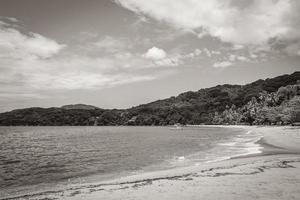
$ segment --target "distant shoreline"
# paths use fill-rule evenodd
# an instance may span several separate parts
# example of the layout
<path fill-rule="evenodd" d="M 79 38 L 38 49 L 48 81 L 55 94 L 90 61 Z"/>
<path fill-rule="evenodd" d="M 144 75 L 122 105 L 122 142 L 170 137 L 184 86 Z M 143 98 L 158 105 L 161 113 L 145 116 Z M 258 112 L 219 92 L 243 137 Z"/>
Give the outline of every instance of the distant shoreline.
<path fill-rule="evenodd" d="M 0 125 L 19 125 L 42 126 L 46 125 L 65 126 L 102 126 L 131 125 L 162 126 L 180 124 L 216 124 L 225 125 L 229 124 L 250 125 L 285 125 L 299 123 L 299 118 L 297 114 L 299 109 L 297 106 L 300 99 L 300 72 L 298 71 L 293 73 L 263 80 L 259 80 L 245 85 L 234 85 L 226 84 L 202 89 L 195 91 L 189 91 L 163 99 L 122 109 L 110 109 L 100 108 L 92 105 L 78 104 L 65 105 L 60 107 L 29 107 L 0 113 Z"/>

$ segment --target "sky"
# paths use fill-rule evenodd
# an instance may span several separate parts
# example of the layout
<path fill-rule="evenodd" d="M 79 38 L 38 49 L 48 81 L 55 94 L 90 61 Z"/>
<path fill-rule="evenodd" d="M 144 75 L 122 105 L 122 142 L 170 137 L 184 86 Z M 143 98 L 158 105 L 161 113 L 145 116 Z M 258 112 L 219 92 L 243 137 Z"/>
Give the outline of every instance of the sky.
<path fill-rule="evenodd" d="M 269 78 L 284 74 L 289 74 L 300 70 L 300 0 L 150 0 L 38 0 L 0 0 L 0 112 L 27 107 L 58 107 L 63 105 L 81 103 L 94 105 L 103 108 L 126 108 L 177 95 L 183 92 L 197 90 L 221 84 L 244 84 L 260 79 Z"/>

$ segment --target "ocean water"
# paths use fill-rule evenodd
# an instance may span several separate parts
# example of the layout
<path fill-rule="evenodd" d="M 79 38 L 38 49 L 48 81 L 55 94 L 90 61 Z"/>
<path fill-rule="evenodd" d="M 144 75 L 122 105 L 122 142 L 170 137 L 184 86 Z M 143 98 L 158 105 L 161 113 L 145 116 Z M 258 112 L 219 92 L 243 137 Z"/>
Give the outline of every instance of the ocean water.
<path fill-rule="evenodd" d="M 146 171 L 193 165 L 198 165 L 204 162 L 213 162 L 230 158 L 236 156 L 251 154 L 260 152 L 260 146 L 254 143 L 261 137 L 259 135 L 237 128 L 211 127 L 185 127 L 181 129 L 174 129 L 170 127 L 0 127 L 0 197 L 7 197 L 36 190 L 71 184 L 95 182 L 131 174 L 141 173 Z"/>

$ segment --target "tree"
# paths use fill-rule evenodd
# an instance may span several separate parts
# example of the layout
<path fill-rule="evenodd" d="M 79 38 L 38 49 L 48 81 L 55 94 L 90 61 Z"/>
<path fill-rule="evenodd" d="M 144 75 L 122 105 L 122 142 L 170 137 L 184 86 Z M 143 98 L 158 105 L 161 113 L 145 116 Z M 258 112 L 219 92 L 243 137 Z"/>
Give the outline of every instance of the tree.
<path fill-rule="evenodd" d="M 300 96 L 296 96 L 294 97 L 288 102 L 287 106 L 289 110 L 290 115 L 290 119 L 292 123 L 296 122 L 300 122 Z"/>

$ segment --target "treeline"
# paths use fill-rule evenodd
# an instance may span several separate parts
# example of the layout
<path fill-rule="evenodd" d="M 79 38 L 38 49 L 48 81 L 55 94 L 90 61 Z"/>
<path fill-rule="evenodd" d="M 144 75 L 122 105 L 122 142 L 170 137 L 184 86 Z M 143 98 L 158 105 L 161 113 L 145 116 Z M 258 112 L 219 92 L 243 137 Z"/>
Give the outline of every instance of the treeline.
<path fill-rule="evenodd" d="M 103 110 L 99 109 L 89 110 L 75 109 L 53 108 L 29 108 L 25 109 L 20 109 L 5 113 L 0 114 L 0 125 L 5 126 L 18 126 L 22 125 L 35 126 L 79 126 L 94 125 L 94 118 L 102 114 Z"/>
<path fill-rule="evenodd" d="M 216 112 L 213 119 L 213 124 L 236 124 L 275 125 L 285 125 L 300 122 L 300 83 L 293 85 L 289 85 L 285 87 L 280 87 L 277 92 L 269 93 L 265 91 L 260 93 L 258 98 L 254 97 L 245 105 L 239 108 L 238 108 L 233 104 L 229 109 L 229 106 L 221 113 Z"/>
<path fill-rule="evenodd" d="M 58 108 L 29 108 L 16 110 L 0 114 L 0 125 L 29 125 L 34 126 L 41 125 L 55 126 L 72 125 L 77 126 L 96 125 L 100 126 L 117 125 L 172 125 L 177 123 L 184 124 L 238 124 L 242 123 L 251 124 L 273 124 L 275 123 L 288 124 L 298 120 L 299 110 L 296 109 L 299 102 L 299 93 L 295 94 L 294 90 L 298 88 L 297 81 L 300 81 L 300 72 L 264 80 L 259 80 L 249 84 L 243 85 L 220 85 L 210 88 L 203 89 L 193 92 L 189 91 L 176 96 L 146 104 L 141 105 L 127 109 L 102 109 L 95 107 L 81 104 L 65 106 Z"/>

